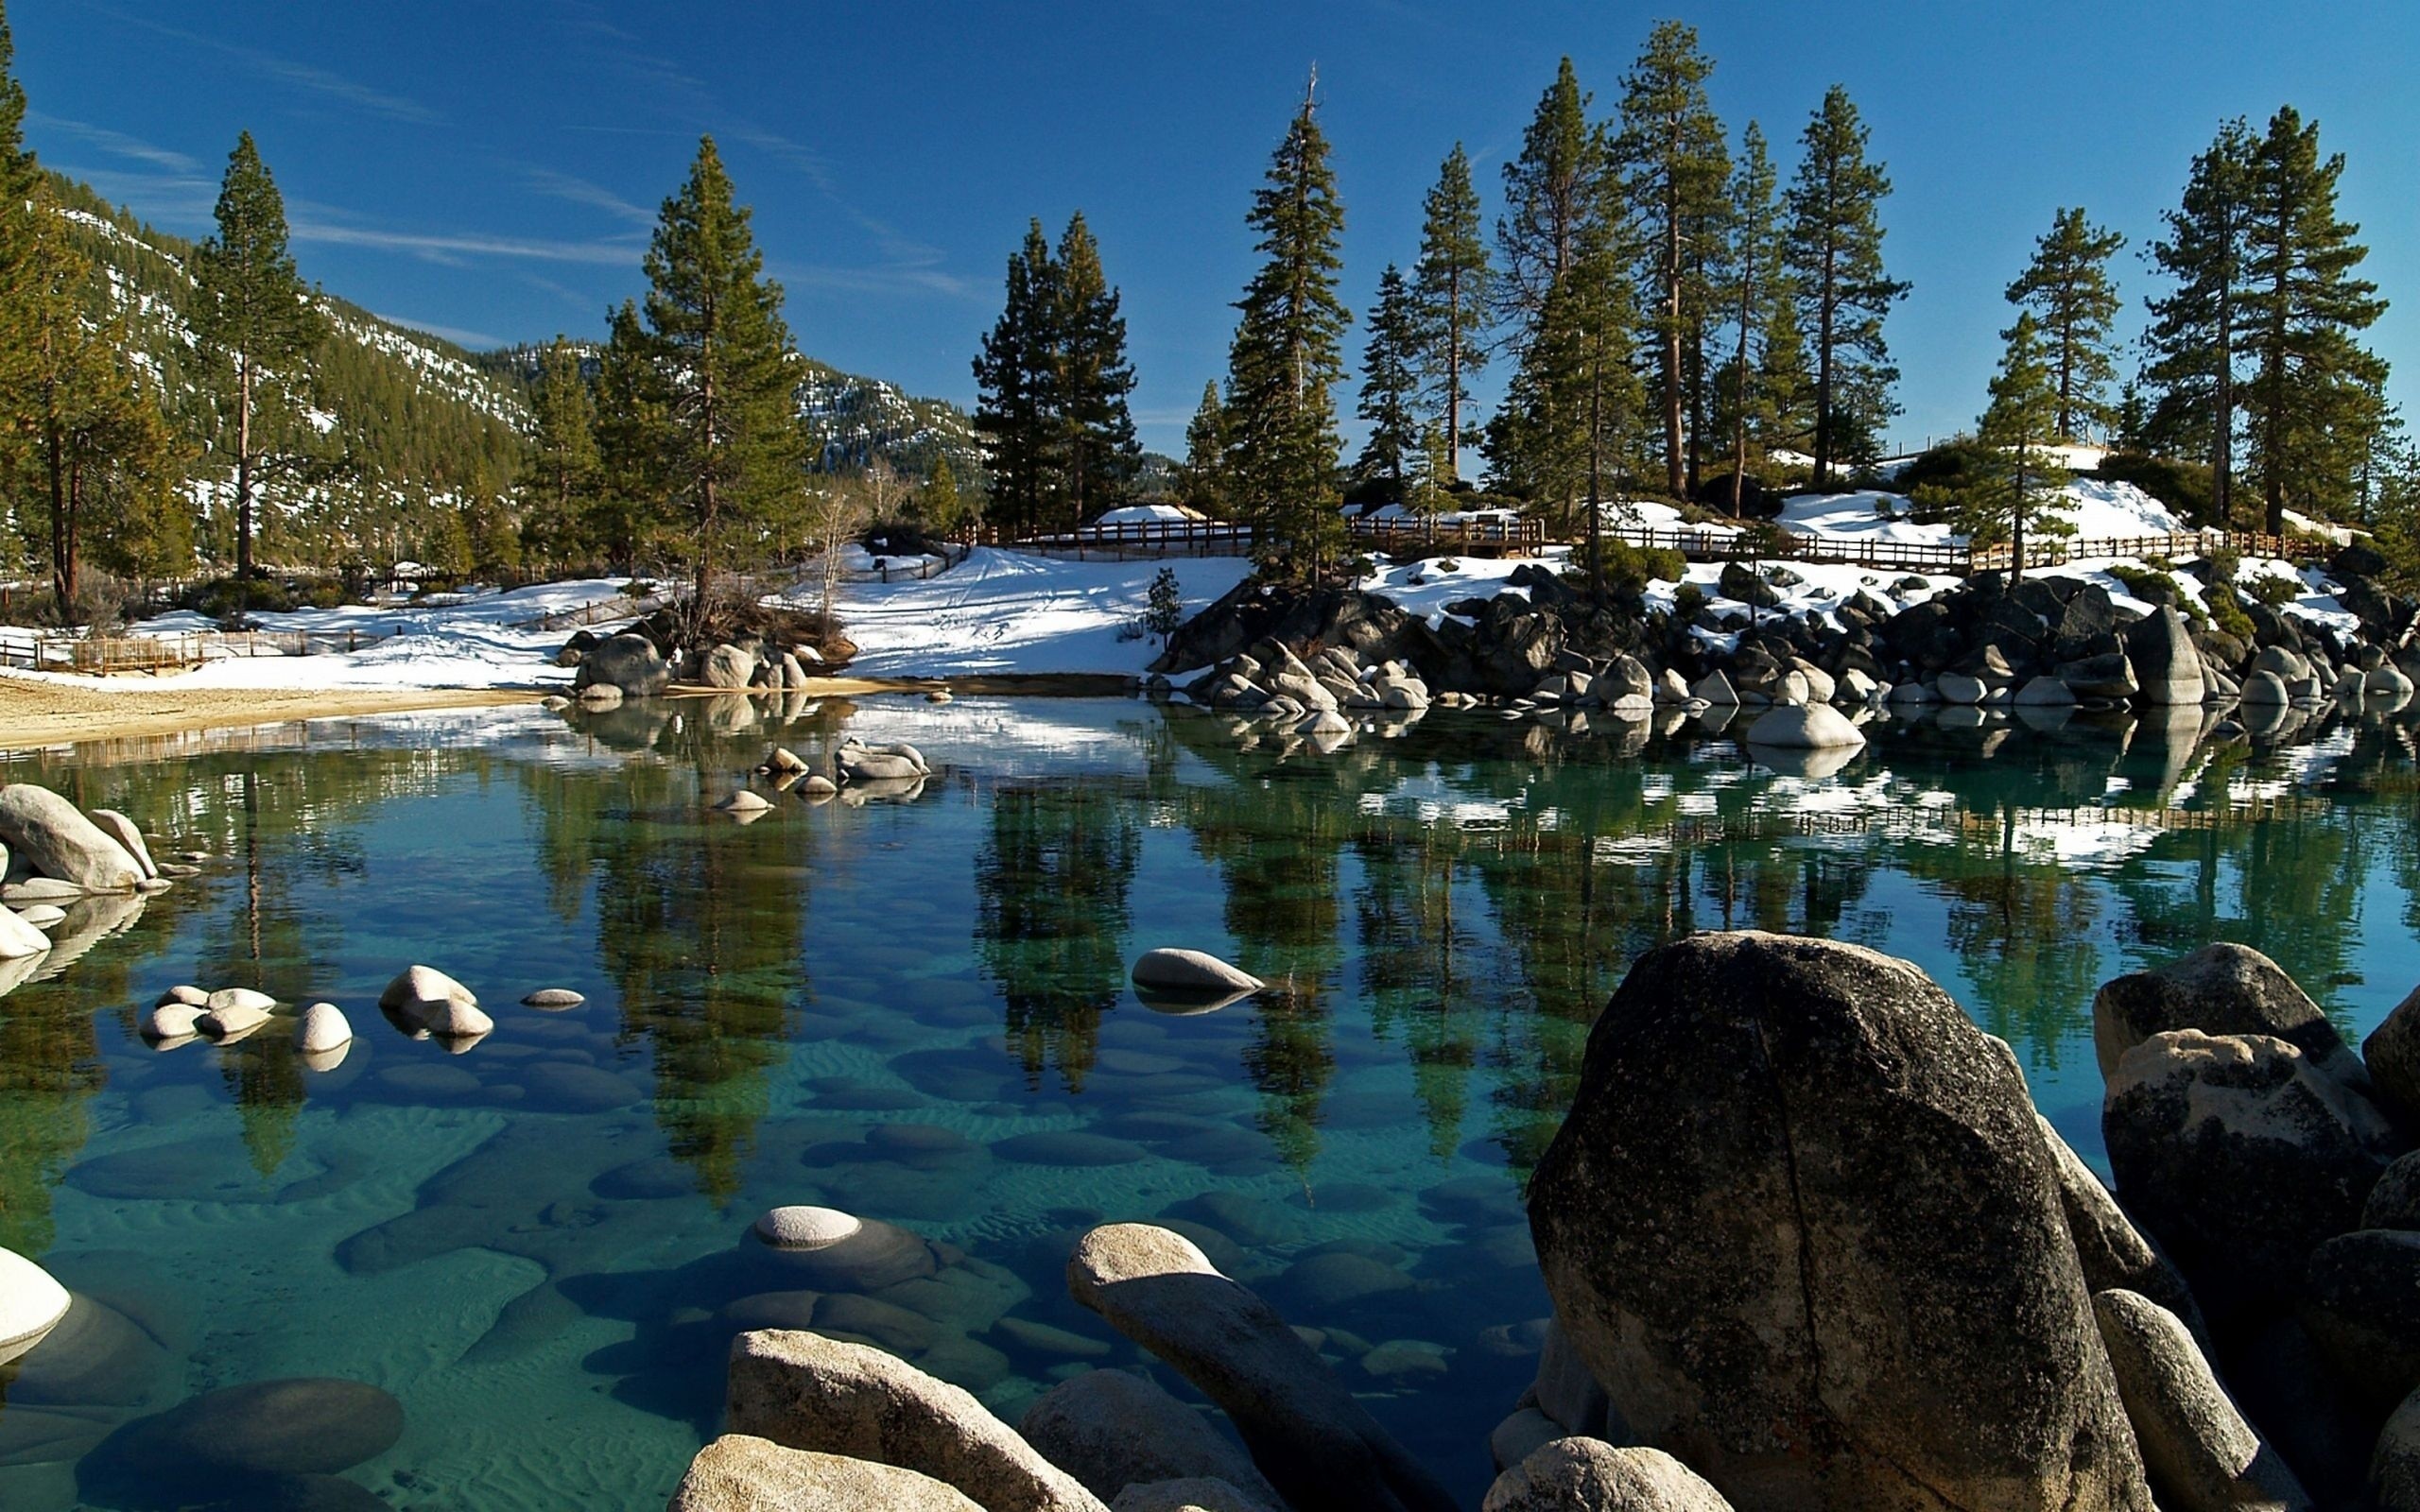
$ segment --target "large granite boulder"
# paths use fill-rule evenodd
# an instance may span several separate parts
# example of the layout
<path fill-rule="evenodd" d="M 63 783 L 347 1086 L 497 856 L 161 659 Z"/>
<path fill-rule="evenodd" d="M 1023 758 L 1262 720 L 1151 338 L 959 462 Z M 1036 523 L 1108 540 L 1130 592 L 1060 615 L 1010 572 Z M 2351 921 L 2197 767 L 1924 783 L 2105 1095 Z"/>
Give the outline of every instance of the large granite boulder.
<path fill-rule="evenodd" d="M 1260 1296 L 1222 1275 L 1191 1241 L 1170 1230 L 1138 1223 L 1095 1228 L 1080 1240 L 1067 1265 L 1073 1297 L 1172 1366 L 1228 1413 L 1265 1478 L 1296 1508 L 1350 1507 L 1374 1512 L 1449 1512 L 1456 1504 L 1450 1493 L 1357 1401 L 1312 1349 Z"/>
<path fill-rule="evenodd" d="M 2198 1307 L 2181 1274 L 2126 1215 L 2105 1185 L 2045 1119 L 2039 1125 L 2056 1164 L 2063 1210 L 2086 1285 L 2095 1294 L 2117 1288 L 2142 1296 L 2181 1318 L 2199 1340 L 2206 1344 Z"/>
<path fill-rule="evenodd" d="M 28 1352 L 67 1314 L 71 1304 L 71 1295 L 41 1266 L 7 1248 L 0 1248 L 0 1366 Z"/>
<path fill-rule="evenodd" d="M 146 879 L 138 862 L 127 850 L 60 795 L 36 784 L 21 782 L 0 787 L 0 841 L 37 874 L 95 892 L 131 891 Z"/>
<path fill-rule="evenodd" d="M 2206 693 L 2203 664 L 2187 622 L 2174 607 L 2162 606 L 2125 630 L 2123 644 L 2138 687 L 2137 700 L 2152 706 L 2201 705 Z"/>
<path fill-rule="evenodd" d="M 2174 1314 L 2135 1292 L 2113 1288 L 2095 1294 L 2096 1315 L 2152 1486 L 2163 1512 L 2225 1512 L 2250 1506 L 2305 1510 L 2312 1503 L 2289 1466 L 2262 1441 L 2215 1378 L 2193 1336 Z"/>
<path fill-rule="evenodd" d="M 2341 1235 L 2318 1246 L 2311 1254 L 2297 1314 L 2308 1334 L 2343 1381 L 2377 1407 L 2391 1406 L 2420 1387 L 2420 1233 L 2398 1230 L 2363 1230 Z"/>
<path fill-rule="evenodd" d="M 2269 1035 L 2215 1036 L 2188 1028 L 2156 1035 L 2124 1053 L 2107 1085 L 2102 1126 L 2119 1198 L 2183 1271 L 2212 1324 L 2225 1333 L 2229 1318 L 2245 1309 L 2284 1299 L 2299 1289 L 2307 1258 L 2320 1243 L 2356 1228 L 2368 1192 L 2404 1145 L 2377 1107 L 2288 1040 Z"/>
<path fill-rule="evenodd" d="M 2362 1049 L 2368 1071 L 2379 1097 L 2408 1120 L 2420 1125 L 2420 988 L 2406 997 L 2363 1042 Z"/>
<path fill-rule="evenodd" d="M 730 1432 L 761 1437 L 786 1447 L 896 1466 L 950 1485 L 990 1512 L 1105 1512 L 1104 1504 L 1072 1476 L 1044 1458 L 964 1389 L 943 1383 L 878 1349 L 797 1329 L 743 1332 L 733 1341 L 725 1412 Z"/>
<path fill-rule="evenodd" d="M 2058 1176 L 2014 1058 L 1913 966 L 1850 944 L 1743 933 L 1700 935 L 1649 954 L 1635 965 L 1592 1030 L 1577 1101 L 1530 1185 L 1530 1221 L 1557 1316 L 1635 1438 L 1679 1456 L 1739 1505 L 1818 1508 L 2150 1509 L 2148 1494 L 2062 1211 Z"/>
<path fill-rule="evenodd" d="M 1823 750 L 1859 747 L 1866 744 L 1865 736 L 1849 718 L 1826 703 L 1816 702 L 1803 706 L 1779 704 L 1760 715 L 1749 728 L 1746 737 L 1747 744 L 1783 749 Z"/>
<path fill-rule="evenodd" d="M 1152 1482 L 1209 1479 L 1222 1481 L 1256 1502 L 1274 1505 L 1281 1500 L 1245 1453 L 1219 1433 L 1203 1417 L 1140 1375 L 1118 1369 L 1093 1369 L 1071 1377 L 1033 1401 L 1019 1422 L 1019 1432 L 1032 1447 L 1105 1500 L 1114 1500 L 1127 1486 Z"/>
<path fill-rule="evenodd" d="M 759 1437 L 731 1433 L 708 1443 L 695 1457 L 668 1504 L 666 1512 L 767 1512 L 789 1508 L 847 1508 L 854 1512 L 985 1512 L 984 1508 L 950 1486 L 911 1470 L 885 1464 L 786 1448 Z"/>
<path fill-rule="evenodd" d="M 735 644 L 721 644 L 711 647 L 700 662 L 700 677 L 706 686 L 724 690 L 742 690 L 751 685 L 763 664 L 755 653 Z"/>
<path fill-rule="evenodd" d="M 575 674 L 575 688 L 612 687 L 625 697 L 645 697 L 662 694 L 671 681 L 671 669 L 654 642 L 644 635 L 624 632 L 597 642 L 587 653 Z"/>
<path fill-rule="evenodd" d="M 2100 988 L 2093 1004 L 2095 1051 L 2104 1079 L 2113 1074 L 2125 1053 L 2158 1033 L 2194 1028 L 2211 1035 L 2268 1035 L 2294 1043 L 2316 1064 L 2358 1085 L 2366 1079 L 2321 1008 L 2270 957 L 2247 946 L 2218 941 L 2158 969 L 2117 977 Z"/>
<path fill-rule="evenodd" d="M 1651 1448 L 1619 1448 L 1594 1438 L 1567 1437 L 1546 1443 L 1498 1477 L 1485 1496 L 1481 1512 L 1733 1512 L 1722 1494 L 1671 1455 Z"/>

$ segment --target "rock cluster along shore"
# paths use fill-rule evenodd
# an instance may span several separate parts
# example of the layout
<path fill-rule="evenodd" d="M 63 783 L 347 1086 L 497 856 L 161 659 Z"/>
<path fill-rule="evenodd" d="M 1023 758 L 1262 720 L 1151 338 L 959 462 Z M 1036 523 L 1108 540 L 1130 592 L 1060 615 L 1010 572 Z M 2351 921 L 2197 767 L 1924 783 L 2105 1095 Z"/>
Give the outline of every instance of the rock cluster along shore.
<path fill-rule="evenodd" d="M 575 633 L 556 656 L 556 665 L 574 669 L 578 700 L 592 707 L 612 707 L 626 698 L 658 696 L 677 681 L 724 691 L 804 689 L 811 676 L 829 671 L 824 654 L 803 638 L 765 634 L 742 640 L 721 642 L 688 651 L 678 649 L 664 625 L 648 622 L 605 638 L 585 629 Z"/>
<path fill-rule="evenodd" d="M 57 974 L 96 938 L 127 925 L 140 910 L 142 897 L 172 886 L 175 879 L 196 876 L 205 856 L 192 851 L 156 861 L 139 827 L 126 815 L 104 807 L 83 812 L 62 795 L 34 783 L 0 785 L 0 995 L 35 976 Z"/>
<path fill-rule="evenodd" d="M 1599 601 L 1544 563 L 1515 568 L 1495 595 L 1451 602 L 1434 626 L 1377 594 L 1335 590 L 1305 593 L 1247 582 L 1180 628 L 1154 670 L 1163 679 L 1200 672 L 1181 689 L 1193 701 L 1302 725 L 1340 710 L 1418 710 L 1475 700 L 1521 708 L 1587 710 L 1642 721 L 1658 708 L 1935 706 L 1984 710 L 2231 708 L 2254 734 L 2277 732 L 2328 703 L 2394 712 L 2411 703 L 2420 657 L 2412 637 L 2420 608 L 2377 586 L 2375 554 L 2348 547 L 2330 567 L 2360 628 L 2351 635 L 2256 603 L 2247 607 L 2249 640 L 2181 613 L 2191 602 L 2155 583 L 2143 591 L 2173 598 L 2144 615 L 2085 578 L 1984 576 L 1902 608 L 1890 594 L 1925 584 L 1883 578 L 1820 611 L 1777 612 L 1774 582 L 1796 583 L 1787 567 L 1726 566 L 1720 589 L 1750 608 L 1699 609 L 1688 620 L 1649 611 L 1634 590 Z M 1856 745 L 1848 721 L 1795 717 L 1774 722 L 1759 745 Z"/>
<path fill-rule="evenodd" d="M 2230 943 L 2104 985 L 2092 1007 L 2114 1193 L 2033 1108 L 2017 1059 L 1915 966 L 1857 946 L 1754 933 L 1692 936 L 1640 958 L 1591 1030 L 1576 1102 L 1530 1183 L 1530 1224 L 1553 1309 L 1533 1384 L 1487 1436 L 1499 1470 L 1482 1512 L 2206 1512 L 2255 1507 L 2420 1510 L 2420 991 L 2355 1051 L 2274 962 Z M 1171 1228 L 1115 1222 L 1083 1233 L 1066 1264 L 1069 1294 L 1215 1403 L 1235 1435 L 1139 1375 L 1106 1367 L 1069 1372 L 1011 1428 L 964 1392 L 871 1345 L 802 1327 L 739 1332 L 730 1351 L 725 1435 L 700 1452 L 670 1504 L 674 1512 L 818 1505 L 1004 1512 L 1444 1511 L 1457 1503 L 1415 1452 L 1373 1418 L 1289 1320 Z M 769 1212 L 751 1242 L 835 1252 L 907 1237 L 822 1208 Z"/>

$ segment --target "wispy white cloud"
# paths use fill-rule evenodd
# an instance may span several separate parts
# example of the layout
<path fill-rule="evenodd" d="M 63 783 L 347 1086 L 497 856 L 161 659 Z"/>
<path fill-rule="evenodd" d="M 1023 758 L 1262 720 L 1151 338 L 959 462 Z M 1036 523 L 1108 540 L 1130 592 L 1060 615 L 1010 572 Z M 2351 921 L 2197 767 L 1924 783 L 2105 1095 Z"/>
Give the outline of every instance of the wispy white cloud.
<path fill-rule="evenodd" d="M 956 299 L 976 300 L 989 297 L 982 284 L 934 267 L 898 265 L 845 266 L 822 264 L 768 263 L 769 271 L 788 289 L 813 288 L 882 295 L 934 293 Z"/>
<path fill-rule="evenodd" d="M 632 202 L 606 188 L 572 175 L 542 167 L 526 169 L 526 180 L 533 191 L 552 198 L 599 210 L 636 226 L 651 228 L 656 218 L 655 213 Z"/>
<path fill-rule="evenodd" d="M 57 134 L 81 141 L 114 155 L 142 162 L 181 174 L 198 173 L 201 165 L 189 156 L 109 129 L 28 109 L 25 120 L 35 135 Z"/>
<path fill-rule="evenodd" d="M 556 297 L 567 304 L 581 310 L 594 318 L 605 308 L 605 302 L 596 294 L 525 270 L 517 274 L 522 283 Z M 634 269 L 638 259 L 633 252 L 631 265 Z"/>
<path fill-rule="evenodd" d="M 445 325 L 397 315 L 374 312 L 377 318 L 390 325 L 399 326 L 410 331 L 430 335 L 472 351 L 493 350 L 510 344 L 500 338 L 485 333 Z"/>
<path fill-rule="evenodd" d="M 437 233 L 404 232 L 298 216 L 290 232 L 297 242 L 349 246 L 407 253 L 458 266 L 468 258 L 488 258 L 617 266 L 631 263 L 638 255 L 635 247 L 609 242 L 521 238 L 477 233 Z"/>
<path fill-rule="evenodd" d="M 427 106 L 319 67 L 246 45 L 180 28 L 108 6 L 95 6 L 96 9 L 123 23 L 233 60 L 259 74 L 300 89 L 389 119 L 424 125 L 442 124 L 443 117 Z"/>

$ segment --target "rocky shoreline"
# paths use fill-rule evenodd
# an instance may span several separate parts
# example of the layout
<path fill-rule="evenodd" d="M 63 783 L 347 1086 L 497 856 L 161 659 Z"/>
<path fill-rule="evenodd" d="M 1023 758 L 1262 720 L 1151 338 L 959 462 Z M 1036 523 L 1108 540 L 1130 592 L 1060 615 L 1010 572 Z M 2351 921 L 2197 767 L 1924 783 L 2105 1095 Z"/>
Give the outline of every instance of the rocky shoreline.
<path fill-rule="evenodd" d="M 1529 1189 L 1529 1220 L 1551 1301 L 1536 1379 L 1490 1435 L 1499 1473 L 1483 1512 L 1712 1512 L 1716 1509 L 2420 1509 L 2420 992 L 2355 1051 L 2288 976 L 2259 953 L 2228 943 L 2104 985 L 2093 1005 L 2114 1194 L 2035 1111 L 2014 1057 L 1914 966 L 1854 945 L 1756 933 L 1694 935 L 1640 958 L 1590 1033 L 1581 1091 Z M 998 1512 L 1320 1512 L 1341 1507 L 1443 1512 L 1456 1503 L 1412 1452 L 1367 1416 L 1297 1328 L 1175 1230 L 1111 1222 L 1073 1241 L 1068 1293 L 1215 1402 L 1236 1436 L 1134 1373 L 1075 1369 L 1010 1427 L 964 1392 L 871 1345 L 806 1327 L 743 1331 L 730 1351 L 725 1433 L 696 1457 L 671 1512 L 816 1505 Z M 783 1210 L 749 1241 L 840 1271 L 921 1241 L 825 1210 Z"/>
<path fill-rule="evenodd" d="M 2330 704 L 2389 713 L 2410 707 L 2420 674 L 2419 606 L 2377 582 L 2384 562 L 2352 546 L 2330 565 L 2358 632 L 2248 602 L 2239 636 L 2216 624 L 2170 580 L 2142 585 L 2163 600 L 2142 613 L 2087 578 L 1988 575 L 1901 606 L 1882 578 L 1822 611 L 1774 612 L 1787 567 L 1726 566 L 1721 584 L 1726 607 L 1703 606 L 1685 614 L 1651 610 L 1635 588 L 1598 597 L 1541 562 L 1516 568 L 1495 595 L 1453 601 L 1432 623 L 1379 594 L 1351 590 L 1291 591 L 1248 582 L 1181 627 L 1154 668 L 1155 691 L 1322 736 L 1357 710 L 1415 715 L 1433 705 L 1481 704 L 1520 713 L 1563 710 L 1639 722 L 1660 711 L 1807 710 L 1749 727 L 1751 744 L 1803 747 L 1858 746 L 1856 724 L 1885 711 L 2097 713 L 2210 710 L 2211 734 L 2282 737 Z"/>

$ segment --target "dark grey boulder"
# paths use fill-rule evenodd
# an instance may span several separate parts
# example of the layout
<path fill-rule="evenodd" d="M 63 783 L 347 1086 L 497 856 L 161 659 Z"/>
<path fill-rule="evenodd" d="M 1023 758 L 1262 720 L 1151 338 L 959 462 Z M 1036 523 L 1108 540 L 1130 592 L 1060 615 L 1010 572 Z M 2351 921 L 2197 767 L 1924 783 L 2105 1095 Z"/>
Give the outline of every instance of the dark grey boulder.
<path fill-rule="evenodd" d="M 2397 1229 L 2420 1231 L 2420 1151 L 2401 1156 L 2390 1165 L 2366 1197 L 2359 1227 L 2363 1229 Z"/>
<path fill-rule="evenodd" d="M 2181 1318 L 2199 1340 L 2204 1336 L 2199 1310 L 2181 1274 L 2126 1215 L 2106 1186 L 2045 1119 L 2039 1121 L 2043 1135 L 2056 1163 L 2063 1210 L 2087 1287 L 2095 1294 L 2117 1288 L 2141 1295 Z"/>
<path fill-rule="evenodd" d="M 2406 1119 L 2420 1123 L 2420 988 L 2408 995 L 2363 1042 L 2363 1057 L 2378 1095 Z"/>
<path fill-rule="evenodd" d="M 627 697 L 651 696 L 663 693 L 671 681 L 671 670 L 653 641 L 638 634 L 621 633 L 596 643 L 582 660 L 575 677 L 575 687 L 581 689 L 596 686 L 612 687 Z"/>
<path fill-rule="evenodd" d="M 2094 1295 L 2096 1316 L 2150 1480 L 2163 1512 L 2221 1512 L 2243 1507 L 2308 1509 L 2312 1503 L 2298 1480 L 2275 1451 L 2264 1444 L 2216 1379 L 2195 1340 L 2176 1314 L 2135 1292 L 2112 1288 Z"/>
<path fill-rule="evenodd" d="M 265 1485 L 295 1477 L 334 1474 L 384 1453 L 400 1439 L 405 1425 L 402 1406 L 391 1395 L 367 1383 L 320 1377 L 262 1381 L 207 1392 L 161 1414 L 126 1423 L 96 1446 L 77 1467 L 78 1492 L 104 1506 L 181 1507 L 214 1497 L 242 1497 Z"/>
<path fill-rule="evenodd" d="M 2351 1393 L 2290 1313 L 2282 1310 L 2225 1353 L 2218 1365 L 2238 1406 L 2265 1441 L 2281 1453 L 2309 1493 L 2323 1506 L 2343 1505 L 2360 1495 L 2383 1415 Z"/>
<path fill-rule="evenodd" d="M 2414 1393 L 2399 1405 L 2379 1435 L 2371 1465 L 2369 1491 L 2377 1512 L 2420 1512 L 2420 1393 Z"/>
<path fill-rule="evenodd" d="M 1241 1449 L 1231 1442 L 1196 1411 L 1140 1375 L 1118 1369 L 1095 1369 L 1069 1378 L 1032 1402 L 1018 1424 L 1020 1434 L 1036 1450 L 1108 1502 L 1129 1485 L 1149 1482 L 1202 1478 L 1221 1480 L 1265 1504 L 1281 1501 Z"/>
<path fill-rule="evenodd" d="M 1750 933 L 1698 936 L 1651 953 L 1635 965 L 1592 1030 L 1576 1104 L 1535 1174 L 1529 1203 L 1543 1270 L 1560 1321 L 1633 1435 L 1680 1457 L 1741 1506 L 2148 1510 L 2150 1500 L 2062 1211 L 2058 1177 L 2014 1060 L 1912 965 L 1851 945 Z"/>
<path fill-rule="evenodd" d="M 2125 653 L 2137 683 L 2139 701 L 2153 706 L 2200 705 L 2205 691 L 2203 664 L 2185 618 L 2172 607 L 2163 605 L 2144 619 L 2128 627 L 2123 636 Z"/>
<path fill-rule="evenodd" d="M 2284 1300 L 2299 1291 L 2307 1258 L 2320 1243 L 2355 1228 L 2368 1192 L 2402 1146 L 2387 1120 L 2361 1093 L 2319 1068 L 2299 1047 L 2269 1035 L 2214 1036 L 2187 1028 L 2155 1036 L 2127 1052 L 2109 1080 L 2102 1125 L 2120 1199 L 2182 1270 L 2214 1327 L 2226 1333 L 2235 1314 Z"/>
<path fill-rule="evenodd" d="M 2420 1234 L 2402 1230 L 2366 1230 L 2341 1235 L 2318 1246 L 2311 1255 L 2297 1314 L 2308 1333 L 2342 1380 L 2378 1407 L 2391 1406 L 2420 1386 Z"/>
<path fill-rule="evenodd" d="M 2268 1035 L 2291 1042 L 2323 1067 L 2358 1083 L 2362 1079 L 2340 1036 L 2316 1004 L 2274 962 L 2256 949 L 2229 942 L 2216 942 L 2158 969 L 2118 977 L 2100 988 L 2093 1004 L 2095 1051 L 2103 1077 L 2110 1076 L 2126 1052 L 2160 1032 L 2193 1028 L 2210 1035 Z"/>
<path fill-rule="evenodd" d="M 1086 1232 L 1067 1263 L 1068 1285 L 1073 1297 L 1177 1370 L 1228 1413 L 1267 1480 L 1296 1508 L 1353 1508 L 1369 1512 L 1450 1512 L 1457 1505 L 1451 1494 L 1357 1402 L 1302 1337 L 1257 1294 L 1220 1274 L 1190 1241 L 1167 1229 L 1140 1224 L 1114 1224 Z"/>

